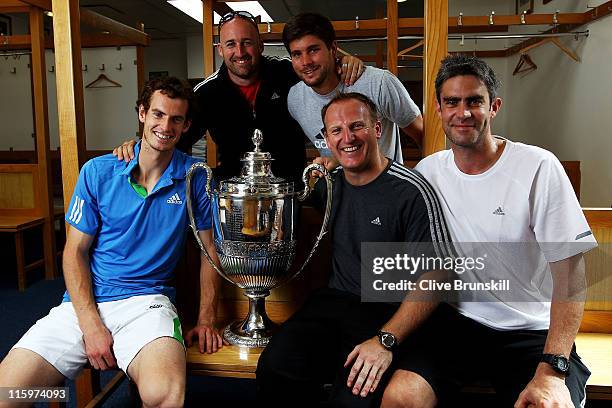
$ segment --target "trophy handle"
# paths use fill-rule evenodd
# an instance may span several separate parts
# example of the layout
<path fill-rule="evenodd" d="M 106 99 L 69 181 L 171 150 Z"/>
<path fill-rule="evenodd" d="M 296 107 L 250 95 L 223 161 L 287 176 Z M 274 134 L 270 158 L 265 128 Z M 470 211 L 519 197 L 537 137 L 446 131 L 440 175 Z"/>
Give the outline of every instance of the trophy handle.
<path fill-rule="evenodd" d="M 195 172 L 199 169 L 205 169 L 207 174 L 206 179 L 206 194 L 209 199 L 212 213 L 213 209 L 213 198 L 211 192 L 211 185 L 212 171 L 210 167 L 203 162 L 196 162 L 189 169 L 186 176 L 186 188 L 187 192 L 186 197 L 186 203 L 190 222 L 190 226 L 197 242 L 206 259 L 219 275 L 231 282 L 214 262 L 200 239 L 193 214 L 191 195 L 191 180 Z M 215 223 L 211 212 L 211 223 Z"/>
<path fill-rule="evenodd" d="M 322 225 L 313 247 L 302 265 L 297 272 L 292 275 L 289 279 L 290 280 L 294 278 L 300 274 L 308 263 L 316 250 L 321 240 L 327 232 L 327 227 L 331 211 L 332 197 L 332 182 L 331 177 L 325 167 L 321 164 L 313 163 L 304 169 L 302 178 L 305 186 L 305 189 L 298 195 L 298 199 L 300 202 L 305 201 L 312 191 L 309 182 L 309 173 L 314 170 L 318 171 L 324 175 L 326 183 L 327 197 L 325 210 Z"/>

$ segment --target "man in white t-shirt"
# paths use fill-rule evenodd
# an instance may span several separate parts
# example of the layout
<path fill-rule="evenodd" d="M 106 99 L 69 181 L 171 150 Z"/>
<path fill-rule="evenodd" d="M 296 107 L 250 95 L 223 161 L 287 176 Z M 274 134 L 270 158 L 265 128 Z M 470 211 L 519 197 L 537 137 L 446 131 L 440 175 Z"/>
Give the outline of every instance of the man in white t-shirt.
<path fill-rule="evenodd" d="M 485 377 L 492 382 L 501 406 L 529 407 L 545 406 L 573 407 L 584 406 L 586 381 L 590 373 L 577 356 L 573 343 L 580 324 L 584 305 L 585 281 L 583 254 L 597 245 L 562 166 L 552 153 L 537 147 L 514 142 L 491 134 L 491 121 L 498 113 L 502 103 L 497 94 L 499 84 L 492 69 L 483 60 L 463 55 L 452 55 L 444 60 L 436 78 L 437 108 L 451 149 L 436 153 L 422 160 L 417 167 L 437 192 L 454 241 L 460 247 L 465 243 L 482 243 L 496 249 L 488 261 L 495 271 L 508 279 L 510 290 L 504 297 L 490 291 L 473 295 L 472 300 L 441 304 L 418 330 L 394 334 L 400 343 L 406 341 L 414 352 L 412 368 L 396 370 L 383 396 L 383 406 L 432 407 L 444 400 L 464 382 Z"/>

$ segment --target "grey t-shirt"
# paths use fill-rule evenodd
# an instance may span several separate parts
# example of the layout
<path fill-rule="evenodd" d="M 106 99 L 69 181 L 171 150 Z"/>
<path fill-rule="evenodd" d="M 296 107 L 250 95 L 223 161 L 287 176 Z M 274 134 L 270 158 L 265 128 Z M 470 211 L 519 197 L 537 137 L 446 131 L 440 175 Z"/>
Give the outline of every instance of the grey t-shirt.
<path fill-rule="evenodd" d="M 342 82 L 331 92 L 326 95 L 320 95 L 302 81 L 293 86 L 289 91 L 288 100 L 288 108 L 291 115 L 300 125 L 308 137 L 323 156 L 331 156 L 322 133 L 323 124 L 321 118 L 321 109 L 338 93 L 356 92 L 366 95 L 377 105 L 379 115 L 382 125 L 382 134 L 378 144 L 382 153 L 387 157 L 403 164 L 403 159 L 400 141 L 399 129 L 407 126 L 414 121 L 416 117 L 420 115 L 420 111 L 400 81 L 388 71 L 368 66 L 360 78 L 351 86 L 345 86 Z"/>

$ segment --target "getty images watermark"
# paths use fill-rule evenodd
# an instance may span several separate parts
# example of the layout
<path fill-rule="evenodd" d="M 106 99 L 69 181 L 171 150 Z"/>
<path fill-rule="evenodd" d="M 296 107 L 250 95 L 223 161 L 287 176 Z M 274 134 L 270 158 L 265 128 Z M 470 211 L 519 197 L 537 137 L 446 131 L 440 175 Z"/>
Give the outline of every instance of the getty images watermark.
<path fill-rule="evenodd" d="M 553 296 L 552 278 L 549 262 L 566 258 L 590 249 L 590 245 L 579 243 L 468 243 L 438 244 L 420 243 L 362 243 L 361 282 L 362 300 L 368 302 L 400 302 L 408 298 L 417 301 L 438 301 L 515 302 L 550 302 Z M 584 300 L 586 292 L 584 282 L 567 279 L 567 284 L 563 291 L 557 291 L 555 295 L 573 301 Z M 594 256 L 610 258 L 610 247 L 600 246 Z M 588 285 L 598 284 L 592 279 Z M 606 278 L 600 275 L 599 280 Z"/>

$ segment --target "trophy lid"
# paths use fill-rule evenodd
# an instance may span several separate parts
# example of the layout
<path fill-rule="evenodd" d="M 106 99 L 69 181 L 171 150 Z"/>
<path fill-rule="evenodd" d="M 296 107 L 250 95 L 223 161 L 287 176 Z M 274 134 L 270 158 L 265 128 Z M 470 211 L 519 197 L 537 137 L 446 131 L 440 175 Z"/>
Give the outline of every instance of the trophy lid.
<path fill-rule="evenodd" d="M 294 187 L 292 182 L 288 182 L 282 178 L 273 176 L 271 169 L 271 161 L 274 160 L 269 152 L 265 152 L 261 151 L 260 146 L 263 141 L 263 135 L 260 129 L 256 129 L 252 137 L 252 141 L 255 147 L 254 151 L 246 152 L 241 160 L 243 165 L 240 175 L 224 181 L 220 183 L 219 193 L 222 195 L 229 195 L 234 197 L 251 198 L 258 198 L 275 197 L 289 195 L 294 193 Z"/>

